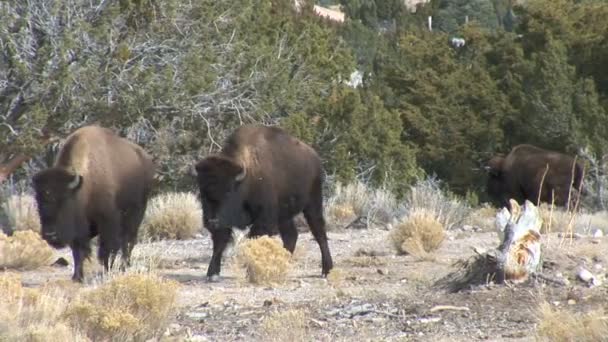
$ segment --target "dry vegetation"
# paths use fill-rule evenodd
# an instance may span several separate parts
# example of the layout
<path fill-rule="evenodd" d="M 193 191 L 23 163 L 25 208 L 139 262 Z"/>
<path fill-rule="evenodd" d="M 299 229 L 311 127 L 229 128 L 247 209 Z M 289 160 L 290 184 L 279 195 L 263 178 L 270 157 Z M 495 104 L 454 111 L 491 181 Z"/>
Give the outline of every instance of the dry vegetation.
<path fill-rule="evenodd" d="M 269 341 L 285 342 L 289 341 L 293 342 L 298 341 L 305 341 L 309 336 L 307 329 L 309 317 L 305 311 L 296 309 L 274 312 L 263 319 L 261 327 L 261 334 L 260 334 L 264 341 Z"/>
<path fill-rule="evenodd" d="M 148 205 L 141 229 L 140 235 L 145 239 L 157 240 L 164 239 L 191 239 L 198 233 L 202 233 L 202 211 L 200 203 L 195 194 L 189 192 L 185 193 L 167 193 L 159 195 L 151 199 Z"/>
<path fill-rule="evenodd" d="M 49 264 L 54 254 L 54 250 L 40 237 L 39 233 L 29 230 L 16 231 L 9 237 L 0 231 L 0 269 L 18 269 L 25 270 L 34 269 L 41 266 Z"/>
<path fill-rule="evenodd" d="M 423 257 L 437 249 L 445 239 L 445 231 L 442 225 L 432 212 L 422 210 L 418 210 L 410 213 L 406 219 L 394 227 L 391 232 L 391 238 L 394 246 L 398 253 L 407 254 L 419 257 Z"/>
<path fill-rule="evenodd" d="M 411 189 L 405 199 L 405 205 L 408 212 L 419 210 L 423 210 L 431 212 L 434 217 L 439 221 L 446 230 L 450 230 L 454 227 L 464 223 L 468 218 L 471 213 L 471 208 L 463 202 L 454 197 L 449 197 L 441 190 L 439 181 L 431 178 L 418 181 Z"/>
<path fill-rule="evenodd" d="M 2 300 L 0 300 L 0 341 L 85 341 L 84 337 L 66 323 L 62 318 L 69 301 L 69 292 L 65 291 L 60 288 L 50 286 L 34 289 L 26 288 L 22 286 L 20 275 L 15 273 L 2 273 L 0 277 L 0 293 L 2 293 Z"/>
<path fill-rule="evenodd" d="M 381 226 L 393 220 L 397 215 L 400 209 L 394 196 L 388 190 L 381 188 L 372 189 L 362 182 L 357 182 L 346 185 L 337 183 L 332 194 L 326 202 L 326 208 L 325 212 L 329 230 L 344 227 L 352 223 L 358 219 L 367 228 Z"/>
<path fill-rule="evenodd" d="M 283 283 L 286 279 L 291 263 L 291 254 L 283 246 L 282 242 L 277 237 L 264 236 L 252 239 L 247 239 L 237 245 L 237 250 L 236 259 L 239 265 L 245 268 L 248 281 L 255 284 L 266 285 L 270 285 Z"/>
<path fill-rule="evenodd" d="M 84 290 L 73 284 L 48 283 L 40 288 L 29 288 L 23 287 L 20 275 L 13 273 L 0 274 L 0 291 L 4 299 L 0 302 L 0 341 L 75 341 L 118 340 L 122 341 L 145 340 L 163 333 L 167 321 L 173 312 L 176 293 L 176 284 L 153 275 L 140 275 L 134 274 L 122 275 L 94 289 Z"/>
<path fill-rule="evenodd" d="M 119 340 L 144 340 L 156 336 L 163 331 L 168 319 L 172 313 L 176 296 L 177 284 L 173 281 L 167 280 L 154 275 L 129 274 L 120 276 L 97 288 L 83 291 L 73 303 L 68 306 L 65 316 L 72 326 L 76 327 L 90 338 L 94 340 L 114 339 Z"/>
<path fill-rule="evenodd" d="M 40 224 L 36 202 L 33 196 L 28 194 L 22 193 L 24 194 L 16 194 L 9 196 L 5 203 L 2 204 L 2 208 L 6 214 L 8 219 L 9 228 L 13 231 L 31 230 L 36 232 L 40 232 Z"/>
<path fill-rule="evenodd" d="M 563 342 L 568 342 L 573 341 L 582 342 L 603 341 L 608 335 L 608 318 L 602 309 L 593 310 L 583 313 L 572 312 L 564 308 L 555 307 L 546 302 L 542 302 L 539 306 L 539 320 L 537 332 L 540 341 Z"/>

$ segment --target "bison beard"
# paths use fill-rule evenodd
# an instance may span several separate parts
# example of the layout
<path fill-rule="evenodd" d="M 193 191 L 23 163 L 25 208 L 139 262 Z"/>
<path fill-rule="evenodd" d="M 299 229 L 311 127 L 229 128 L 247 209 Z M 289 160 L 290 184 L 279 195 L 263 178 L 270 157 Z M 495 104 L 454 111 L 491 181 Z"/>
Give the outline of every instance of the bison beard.
<path fill-rule="evenodd" d="M 242 230 L 251 225 L 248 238 L 279 233 L 287 250 L 293 254 L 298 236 L 298 232 L 293 221 L 294 216 L 302 212 L 320 248 L 322 260 L 322 275 L 326 276 L 332 268 L 333 264 L 328 245 L 323 214 L 322 182 L 323 178 L 320 159 L 312 148 L 275 127 L 248 125 L 239 128 L 228 138 L 219 154 L 207 157 L 195 165 L 203 210 L 203 221 L 206 229 L 210 231 L 213 244 L 213 252 L 206 275 L 210 281 L 217 279 L 220 273 L 223 252 L 232 239 L 232 226 Z"/>

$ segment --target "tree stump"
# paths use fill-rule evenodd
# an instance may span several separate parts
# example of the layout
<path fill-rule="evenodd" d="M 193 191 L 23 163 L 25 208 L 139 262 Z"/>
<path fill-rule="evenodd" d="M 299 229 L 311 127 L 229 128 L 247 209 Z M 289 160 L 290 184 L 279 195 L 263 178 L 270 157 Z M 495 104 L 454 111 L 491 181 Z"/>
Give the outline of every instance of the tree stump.
<path fill-rule="evenodd" d="M 540 229 L 543 222 L 537 207 L 527 199 L 522 209 L 515 200 L 511 199 L 510 204 L 512 209 L 510 213 L 505 207 L 496 216 L 496 227 L 498 230 L 501 242 L 498 248 L 497 259 L 497 282 L 502 283 L 506 280 L 516 283 L 522 282 L 528 279 L 529 275 L 536 272 L 541 267 L 541 254 Z"/>

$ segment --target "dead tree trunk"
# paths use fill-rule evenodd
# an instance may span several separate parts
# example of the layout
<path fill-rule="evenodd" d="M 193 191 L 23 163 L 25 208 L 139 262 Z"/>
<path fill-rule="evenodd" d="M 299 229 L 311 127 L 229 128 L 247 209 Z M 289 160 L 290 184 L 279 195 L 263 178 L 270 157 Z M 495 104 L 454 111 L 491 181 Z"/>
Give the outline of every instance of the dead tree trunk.
<path fill-rule="evenodd" d="M 25 162 L 30 158 L 22 154 L 17 154 L 19 155 L 14 156 L 3 162 L 0 162 L 0 183 L 6 180 L 11 173 L 12 173 L 18 168 Z"/>
<path fill-rule="evenodd" d="M 540 229 L 543 222 L 537 207 L 531 201 L 526 200 L 522 209 L 517 202 L 511 199 L 510 202 L 512 209 L 510 213 L 505 207 L 496 215 L 496 226 L 501 236 L 501 243 L 498 248 L 497 263 L 498 269 L 497 280 L 500 284 L 506 280 L 518 283 L 527 280 L 530 274 L 535 273 L 540 267 L 541 254 Z"/>

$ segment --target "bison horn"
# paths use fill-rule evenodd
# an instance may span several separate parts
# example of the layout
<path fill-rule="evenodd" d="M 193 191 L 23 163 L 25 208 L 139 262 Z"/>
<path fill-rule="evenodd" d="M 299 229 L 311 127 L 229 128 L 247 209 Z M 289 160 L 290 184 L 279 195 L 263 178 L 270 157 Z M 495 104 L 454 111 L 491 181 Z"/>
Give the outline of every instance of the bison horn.
<path fill-rule="evenodd" d="M 245 177 L 246 175 L 246 171 L 244 167 L 243 169 L 240 173 L 236 175 L 235 179 L 237 182 L 241 182 Z"/>
<path fill-rule="evenodd" d="M 76 174 L 73 179 L 68 185 L 68 187 L 70 190 L 74 190 L 75 189 L 80 185 L 81 179 L 80 175 Z"/>

